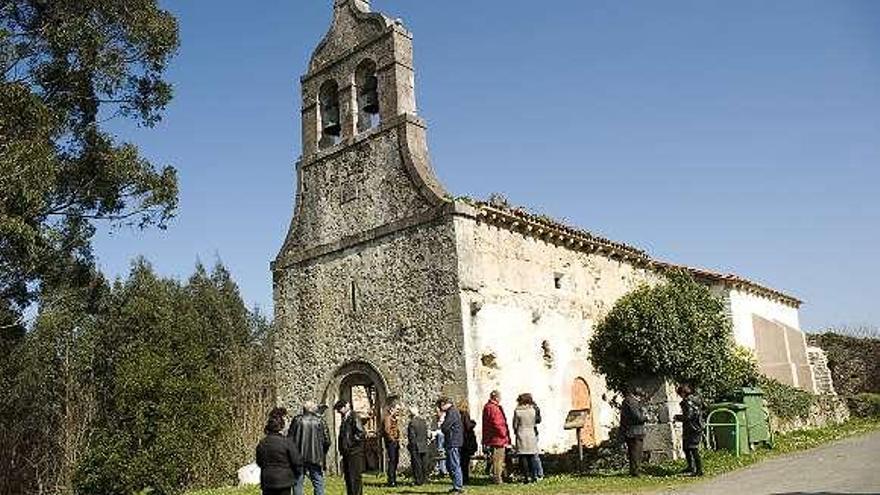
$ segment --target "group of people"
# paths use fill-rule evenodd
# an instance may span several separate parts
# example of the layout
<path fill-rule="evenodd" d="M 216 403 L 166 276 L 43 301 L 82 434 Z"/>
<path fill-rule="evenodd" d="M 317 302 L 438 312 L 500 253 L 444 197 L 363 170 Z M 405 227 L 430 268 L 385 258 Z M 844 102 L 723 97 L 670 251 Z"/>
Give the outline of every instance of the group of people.
<path fill-rule="evenodd" d="M 311 481 L 315 495 L 324 495 L 324 472 L 330 444 L 330 434 L 319 406 L 313 402 L 305 402 L 302 412 L 287 423 L 287 410 L 278 407 L 269 414 L 265 436 L 256 449 L 257 464 L 261 469 L 261 486 L 264 495 L 303 495 L 306 477 Z M 433 468 L 431 455 L 441 448 L 444 455 L 438 463 L 438 471 L 451 477 L 451 493 L 462 493 L 469 482 L 471 460 L 478 450 L 475 432 L 476 423 L 470 416 L 466 402 L 456 406 L 447 396 L 436 400 L 437 418 L 436 428 L 431 428 L 416 407 L 409 407 L 409 420 L 405 432 L 411 463 L 413 485 L 423 485 Z M 495 483 L 502 484 L 507 478 L 507 460 L 511 451 L 518 461 L 524 482 L 537 482 L 544 476 L 540 454 L 538 426 L 541 422 L 541 411 L 529 393 L 517 396 L 517 405 L 513 413 L 513 442 L 499 391 L 492 391 L 482 411 L 482 444 L 487 463 L 487 472 Z M 340 399 L 333 408 L 340 417 L 337 447 L 342 459 L 341 466 L 347 495 L 363 494 L 362 475 L 365 469 L 365 449 L 366 431 L 351 403 Z M 630 475 L 639 477 L 647 420 L 643 391 L 636 387 L 626 390 L 621 408 L 620 431 L 626 444 Z M 677 387 L 682 413 L 673 418 L 682 423 L 683 447 L 687 461 L 686 474 L 703 476 L 699 447 L 703 429 L 702 402 L 689 385 Z M 403 409 L 398 403 L 391 403 L 384 416 L 381 429 L 385 447 L 387 484 L 396 487 L 402 434 L 401 428 Z"/>
<path fill-rule="evenodd" d="M 256 448 L 256 461 L 261 470 L 261 488 L 264 495 L 303 495 L 306 477 L 311 481 L 315 495 L 324 495 L 324 472 L 330 445 L 330 434 L 318 404 L 306 401 L 302 412 L 287 423 L 287 410 L 278 407 L 270 413 L 265 430 L 266 435 Z M 443 455 L 438 463 L 438 471 L 451 477 L 451 493 L 462 493 L 469 482 L 471 460 L 479 449 L 475 431 L 477 423 L 470 417 L 466 402 L 457 406 L 447 396 L 436 400 L 437 418 L 436 428 L 431 428 L 416 407 L 409 407 L 409 421 L 406 427 L 406 446 L 410 455 L 413 485 L 423 485 L 433 468 L 432 459 L 438 448 L 442 449 Z M 538 442 L 541 413 L 530 394 L 520 394 L 513 415 L 513 431 L 516 443 L 512 443 L 507 417 L 500 403 L 500 393 L 494 390 L 482 410 L 482 443 L 487 462 L 487 470 L 494 482 L 501 484 L 506 480 L 507 453 L 513 451 L 518 459 L 525 482 L 536 482 L 544 477 Z M 337 448 L 341 456 L 341 466 L 347 495 L 363 494 L 362 475 L 365 469 L 365 450 L 366 430 L 350 402 L 340 400 L 333 407 L 340 418 Z M 396 487 L 402 434 L 401 428 L 403 409 L 398 403 L 392 403 L 384 415 L 381 428 L 385 447 L 387 484 Z"/>
<path fill-rule="evenodd" d="M 675 416 L 674 420 L 682 423 L 682 445 L 687 464 L 684 474 L 694 476 L 703 476 L 703 469 L 699 448 L 702 437 L 703 427 L 702 402 L 691 386 L 684 384 L 677 387 L 676 392 L 681 398 L 680 404 L 682 413 Z M 634 387 L 627 390 L 621 407 L 620 425 L 620 432 L 626 444 L 630 476 L 640 476 L 641 462 L 643 456 L 643 447 L 646 430 L 647 417 L 643 403 L 644 393 L 639 387 Z"/>
<path fill-rule="evenodd" d="M 298 415 L 288 424 L 287 420 L 288 414 L 285 408 L 275 408 L 269 415 L 265 429 L 265 436 L 256 448 L 256 463 L 261 470 L 260 477 L 260 485 L 264 495 L 290 495 L 292 488 L 295 495 L 302 495 L 304 491 L 304 481 L 307 476 L 313 485 L 315 495 L 324 495 L 324 470 L 326 466 L 326 456 L 330 446 L 330 435 L 328 427 L 321 416 L 319 407 L 316 403 L 309 401 L 304 404 L 302 414 Z"/>

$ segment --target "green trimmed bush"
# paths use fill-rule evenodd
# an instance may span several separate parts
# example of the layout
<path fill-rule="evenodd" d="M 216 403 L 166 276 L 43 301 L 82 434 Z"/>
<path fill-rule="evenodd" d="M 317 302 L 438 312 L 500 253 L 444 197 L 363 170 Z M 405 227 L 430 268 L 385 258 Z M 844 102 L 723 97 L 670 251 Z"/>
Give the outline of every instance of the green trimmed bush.
<path fill-rule="evenodd" d="M 670 275 L 668 282 L 657 286 L 644 286 L 622 297 L 598 326 L 590 342 L 591 361 L 597 370 L 604 375 L 610 388 L 621 392 L 629 382 L 649 377 L 656 377 L 699 386 L 704 398 L 711 401 L 727 395 L 737 388 L 755 384 L 758 376 L 757 368 L 748 351 L 738 350 L 734 343 L 731 324 L 722 301 L 713 295 L 706 286 L 697 282 L 687 272 L 677 272 Z"/>

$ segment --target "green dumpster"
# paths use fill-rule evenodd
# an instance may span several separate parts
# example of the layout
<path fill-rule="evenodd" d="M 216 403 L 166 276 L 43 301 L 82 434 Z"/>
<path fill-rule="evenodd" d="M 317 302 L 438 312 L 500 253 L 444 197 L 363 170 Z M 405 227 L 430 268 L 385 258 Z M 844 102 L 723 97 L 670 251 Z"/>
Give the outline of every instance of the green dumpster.
<path fill-rule="evenodd" d="M 748 428 L 748 434 L 749 442 L 753 448 L 758 444 L 763 444 L 772 447 L 772 436 L 769 419 L 769 413 L 764 405 L 763 392 L 758 388 L 743 388 L 741 391 L 741 401 L 746 407 L 746 412 Z"/>
<path fill-rule="evenodd" d="M 709 412 L 706 425 L 707 435 L 707 442 L 710 448 L 717 450 L 727 450 L 736 454 L 747 453 L 751 452 L 748 429 L 747 406 L 741 403 L 725 402 L 713 404 L 709 407 Z"/>

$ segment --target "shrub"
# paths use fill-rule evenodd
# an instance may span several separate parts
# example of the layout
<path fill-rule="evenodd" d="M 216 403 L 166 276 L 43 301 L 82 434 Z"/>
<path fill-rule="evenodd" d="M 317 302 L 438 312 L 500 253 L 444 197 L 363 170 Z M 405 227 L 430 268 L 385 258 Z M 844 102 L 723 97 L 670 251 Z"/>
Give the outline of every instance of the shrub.
<path fill-rule="evenodd" d="M 880 418 L 880 394 L 874 393 L 862 393 L 847 398 L 847 406 L 849 407 L 851 414 L 858 417 L 867 418 L 873 417 Z"/>
<path fill-rule="evenodd" d="M 706 400 L 712 400 L 735 388 L 754 384 L 757 378 L 757 368 L 747 351 L 737 351 L 733 341 L 731 324 L 720 299 L 712 295 L 707 287 L 697 282 L 687 273 L 677 272 L 670 275 L 668 282 L 654 287 L 642 287 L 621 298 L 598 326 L 590 344 L 591 360 L 597 370 L 605 375 L 609 387 L 620 392 L 630 382 L 648 377 L 656 377 L 699 386 Z"/>
<path fill-rule="evenodd" d="M 777 417 L 784 420 L 798 419 L 802 419 L 806 420 L 810 415 L 812 406 L 816 403 L 816 396 L 810 393 L 783 383 L 763 375 L 759 380 L 760 387 L 762 388 L 767 405 L 771 412 Z"/>

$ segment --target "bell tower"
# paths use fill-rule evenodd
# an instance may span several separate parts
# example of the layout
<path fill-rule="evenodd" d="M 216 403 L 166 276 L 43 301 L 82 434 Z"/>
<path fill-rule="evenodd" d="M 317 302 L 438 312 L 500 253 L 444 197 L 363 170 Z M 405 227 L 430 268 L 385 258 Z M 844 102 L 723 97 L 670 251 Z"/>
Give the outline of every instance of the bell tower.
<path fill-rule="evenodd" d="M 412 35 L 400 22 L 371 11 L 370 0 L 334 0 L 333 17 L 330 29 L 313 52 L 306 74 L 302 78 L 302 155 L 297 164 L 297 189 L 294 219 L 276 265 L 287 259 L 300 259 L 306 251 L 339 242 L 447 203 L 446 192 L 434 176 L 428 157 L 425 122 L 416 115 Z"/>
<path fill-rule="evenodd" d="M 297 162 L 295 212 L 284 243 L 272 266 L 275 322 L 274 353 L 279 401 L 287 406 L 308 399 L 331 405 L 339 398 L 351 400 L 367 425 L 380 425 L 384 401 L 392 395 L 427 409 L 440 391 L 465 397 L 467 380 L 458 278 L 456 223 L 464 214 L 435 177 L 429 161 L 425 122 L 418 116 L 415 96 L 412 34 L 398 21 L 371 11 L 369 0 L 333 0 L 332 25 L 313 53 L 302 81 L 302 154 Z M 380 448 L 380 437 L 366 439 Z M 330 413 L 327 418 L 331 428 L 336 418 Z"/>
<path fill-rule="evenodd" d="M 275 320 L 274 353 L 279 401 L 288 406 L 309 399 L 328 405 L 339 399 L 350 400 L 370 431 L 377 431 L 386 399 L 393 395 L 405 403 L 427 408 L 440 391 L 460 397 L 468 395 L 458 269 L 456 224 L 468 211 L 451 199 L 434 175 L 428 156 L 426 123 L 416 114 L 412 35 L 400 22 L 370 10 L 369 0 L 333 0 L 333 18 L 330 28 L 313 53 L 302 82 L 302 154 L 296 164 L 296 204 L 287 237 L 272 266 Z M 366 438 L 380 449 L 381 437 Z M 331 413 L 326 418 L 331 429 L 336 419 Z"/>

